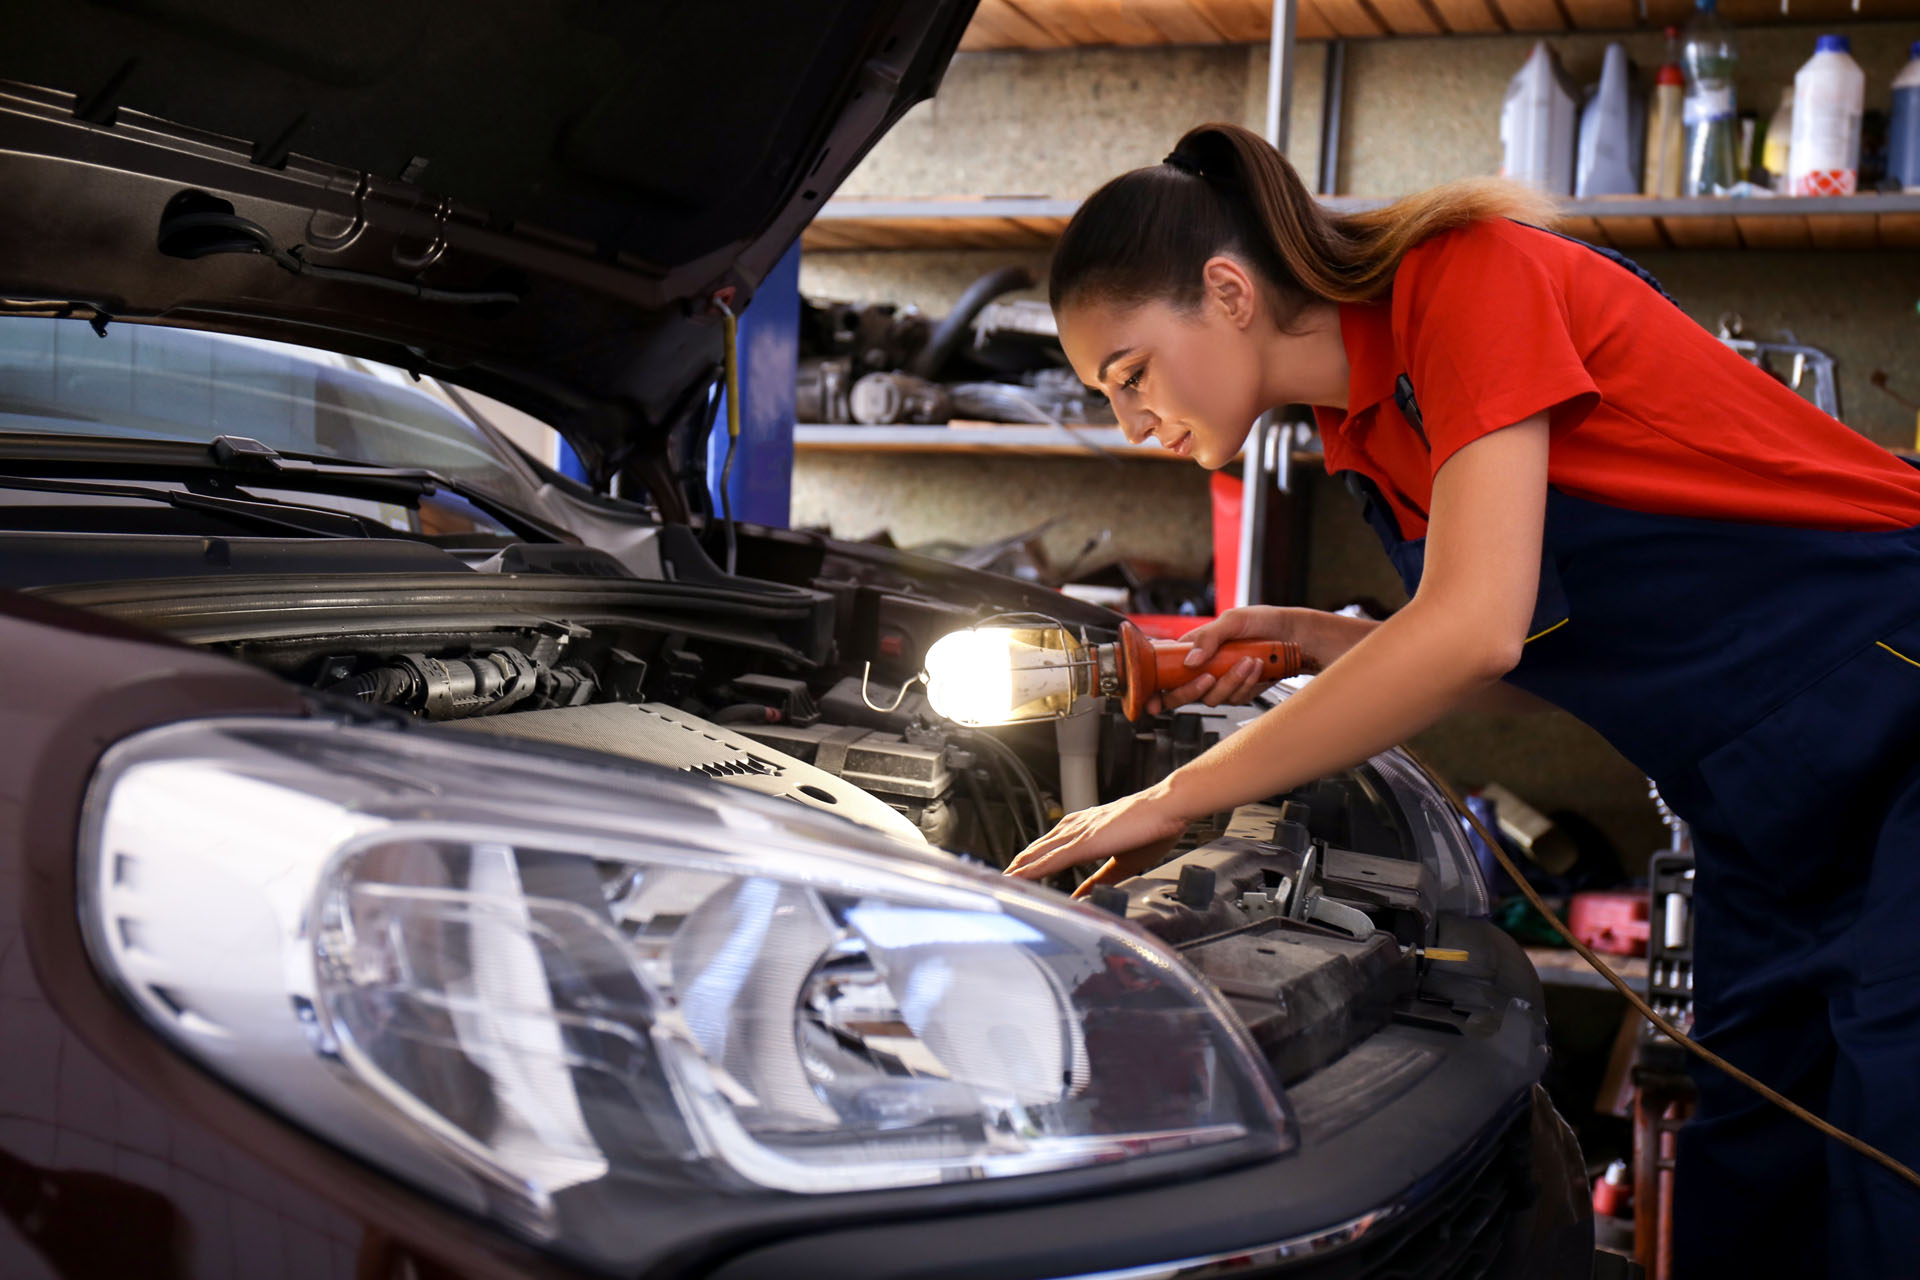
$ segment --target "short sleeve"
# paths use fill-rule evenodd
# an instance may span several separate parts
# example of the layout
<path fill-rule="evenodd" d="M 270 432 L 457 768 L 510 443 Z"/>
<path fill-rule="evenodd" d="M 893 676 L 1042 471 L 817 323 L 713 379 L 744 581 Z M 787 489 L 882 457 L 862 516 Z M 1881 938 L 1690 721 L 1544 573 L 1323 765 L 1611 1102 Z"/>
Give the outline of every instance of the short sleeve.
<path fill-rule="evenodd" d="M 1397 272 L 1393 289 L 1393 329 L 1421 411 L 1434 473 L 1464 444 L 1548 410 L 1556 430 L 1578 424 L 1599 400 L 1599 391 L 1575 343 L 1568 296 L 1561 280 L 1521 242 L 1522 228 L 1509 223 L 1482 223 L 1439 235 L 1409 251 Z"/>

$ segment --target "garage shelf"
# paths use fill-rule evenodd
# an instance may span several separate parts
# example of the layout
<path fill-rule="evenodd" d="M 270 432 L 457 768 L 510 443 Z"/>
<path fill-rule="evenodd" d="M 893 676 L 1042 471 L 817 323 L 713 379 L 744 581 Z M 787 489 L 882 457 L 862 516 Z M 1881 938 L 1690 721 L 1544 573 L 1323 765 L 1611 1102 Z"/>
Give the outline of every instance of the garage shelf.
<path fill-rule="evenodd" d="M 1920 194 L 1868 194 L 1849 197 L 1805 198 L 1605 198 L 1562 201 L 1562 231 L 1599 244 L 1624 250 L 1675 249 L 1896 249 L 1920 247 Z M 807 251 L 995 249 L 1048 249 L 1077 207 L 1077 201 L 1046 197 L 990 197 L 977 199 L 840 199 L 827 202 L 802 237 Z M 1384 199 L 1333 197 L 1324 201 L 1331 209 L 1360 210 L 1386 204 Z"/>
<path fill-rule="evenodd" d="M 1245 44 L 1269 40 L 1272 8 L 1266 0 L 982 0 L 959 46 L 964 51 L 1184 44 Z M 1476 34 L 1651 30 L 1683 24 L 1692 12 L 1691 0 L 1646 0 L 1644 15 L 1637 0 L 1297 0 L 1296 39 L 1304 40 Z M 1862 0 L 1857 11 L 1850 0 L 1788 0 L 1783 14 L 1781 0 L 1720 0 L 1720 12 L 1736 26 L 1873 21 L 1920 17 L 1920 0 Z"/>
<path fill-rule="evenodd" d="M 920 426 L 889 426 L 797 424 L 794 437 L 796 452 L 920 453 L 1087 458 L 1095 455 L 1088 443 L 1113 456 L 1173 462 L 1188 461 L 1154 444 L 1130 444 L 1117 428 L 1080 426 L 1057 428 L 1042 424 L 967 424 Z M 1316 466 L 1324 460 L 1318 451 L 1295 451 L 1292 461 Z"/>

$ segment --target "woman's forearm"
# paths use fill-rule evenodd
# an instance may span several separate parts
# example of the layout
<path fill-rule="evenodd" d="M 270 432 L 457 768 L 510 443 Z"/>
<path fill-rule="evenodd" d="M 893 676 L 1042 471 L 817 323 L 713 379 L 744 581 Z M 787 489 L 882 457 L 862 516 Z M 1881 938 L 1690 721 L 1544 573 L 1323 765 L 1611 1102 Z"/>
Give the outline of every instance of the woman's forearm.
<path fill-rule="evenodd" d="M 1218 812 L 1300 786 L 1313 779 L 1348 768 L 1415 735 L 1499 679 L 1511 666 L 1515 654 L 1495 644 L 1456 612 L 1424 608 L 1418 600 L 1384 623 L 1328 616 L 1327 642 L 1347 645 L 1313 682 L 1242 730 L 1174 772 L 1157 787 L 1181 812 L 1191 815 Z"/>
<path fill-rule="evenodd" d="M 1312 655 L 1323 669 L 1344 655 L 1381 625 L 1379 620 L 1324 612 L 1318 612 L 1295 623 L 1294 629 L 1281 638 L 1300 638 L 1306 652 Z M 1554 705 L 1504 680 L 1497 680 L 1471 692 L 1453 710 L 1475 714 L 1498 715 L 1538 714 L 1558 710 Z"/>

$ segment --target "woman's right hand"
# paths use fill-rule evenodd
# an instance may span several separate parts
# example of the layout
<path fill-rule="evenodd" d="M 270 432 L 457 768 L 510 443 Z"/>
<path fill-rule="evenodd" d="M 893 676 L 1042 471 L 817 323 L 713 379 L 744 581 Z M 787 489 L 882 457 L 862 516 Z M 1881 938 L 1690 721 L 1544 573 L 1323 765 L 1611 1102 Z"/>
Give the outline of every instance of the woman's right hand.
<path fill-rule="evenodd" d="M 1265 640 L 1299 644 L 1307 671 L 1322 670 L 1376 624 L 1367 620 L 1347 618 L 1314 609 L 1292 607 L 1248 606 L 1234 608 L 1179 638 L 1194 646 L 1187 658 L 1188 665 L 1197 668 L 1211 659 L 1222 644 L 1235 640 Z M 1268 684 L 1258 678 L 1259 666 L 1253 659 L 1244 659 L 1218 680 L 1204 673 L 1149 700 L 1148 712 L 1157 713 L 1197 701 L 1209 706 L 1247 703 Z"/>

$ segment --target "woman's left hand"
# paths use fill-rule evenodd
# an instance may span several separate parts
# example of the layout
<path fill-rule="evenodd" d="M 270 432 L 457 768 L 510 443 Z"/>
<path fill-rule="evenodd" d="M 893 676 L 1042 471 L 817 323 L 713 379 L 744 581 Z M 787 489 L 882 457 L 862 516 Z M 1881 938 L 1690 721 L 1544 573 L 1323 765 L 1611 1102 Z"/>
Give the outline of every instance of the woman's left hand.
<path fill-rule="evenodd" d="M 1096 886 L 1133 875 L 1152 867 L 1167 853 L 1186 828 L 1188 817 L 1177 811 L 1164 792 L 1156 788 L 1067 815 L 1052 831 L 1023 850 L 1008 867 L 1006 874 L 1037 880 L 1075 865 L 1103 857 L 1109 861 L 1076 889 L 1074 897 L 1082 897 Z"/>

